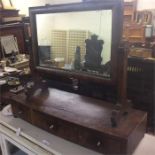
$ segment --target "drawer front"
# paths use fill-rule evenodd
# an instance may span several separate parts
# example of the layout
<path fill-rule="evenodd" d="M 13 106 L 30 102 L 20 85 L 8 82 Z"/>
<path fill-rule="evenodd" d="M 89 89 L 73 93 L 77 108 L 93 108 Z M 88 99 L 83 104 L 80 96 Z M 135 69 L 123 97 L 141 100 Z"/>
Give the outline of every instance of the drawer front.
<path fill-rule="evenodd" d="M 75 125 L 71 124 L 71 123 L 60 120 L 58 122 L 58 128 L 57 135 L 63 138 L 71 141 L 77 143 L 78 141 L 78 127 Z"/>
<path fill-rule="evenodd" d="M 23 105 L 16 102 L 14 102 L 12 101 L 11 103 L 14 116 L 17 117 L 21 118 L 29 122 L 31 122 L 31 112 L 30 108 L 27 107 Z"/>
<path fill-rule="evenodd" d="M 95 131 L 84 129 L 80 129 L 79 132 L 79 144 L 89 148 L 97 151 L 102 153 L 111 154 L 120 154 L 121 152 L 121 141 L 119 139 L 115 139 L 111 137 L 107 136 Z"/>
<path fill-rule="evenodd" d="M 79 139 L 79 143 L 84 146 L 100 152 L 102 152 L 104 149 L 104 145 L 105 141 L 104 137 L 91 131 L 86 131 L 85 129 L 81 129 L 80 131 L 79 129 L 79 136 L 78 134 Z"/>
<path fill-rule="evenodd" d="M 60 137 L 76 143 L 78 144 L 102 153 L 118 153 L 119 155 L 121 148 L 121 141 L 120 141 L 117 139 L 113 139 L 109 137 L 103 135 L 98 132 L 93 131 L 89 129 L 84 128 L 68 122 L 61 120 L 52 116 L 47 115 L 37 111 L 32 110 L 32 123 L 37 126 L 51 133 Z"/>
<path fill-rule="evenodd" d="M 78 130 L 76 126 L 71 124 L 72 123 L 69 123 L 65 121 L 59 119 L 52 116 L 47 115 L 33 110 L 32 113 L 32 120 L 33 124 L 55 135 L 59 136 L 63 138 L 77 143 L 78 139 Z"/>
<path fill-rule="evenodd" d="M 32 113 L 32 123 L 37 126 L 48 131 L 55 133 L 57 132 L 57 123 L 55 119 L 51 117 L 49 119 L 49 116 L 33 110 Z"/>

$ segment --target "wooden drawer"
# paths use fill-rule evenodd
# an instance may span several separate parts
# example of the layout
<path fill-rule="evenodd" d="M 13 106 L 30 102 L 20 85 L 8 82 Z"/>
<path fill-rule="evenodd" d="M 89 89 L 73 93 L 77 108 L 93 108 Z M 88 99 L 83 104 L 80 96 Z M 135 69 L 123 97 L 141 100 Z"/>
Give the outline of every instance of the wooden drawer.
<path fill-rule="evenodd" d="M 83 130 L 79 130 L 79 136 L 78 134 L 79 140 L 79 142 L 80 144 L 89 148 L 91 148 L 100 152 L 102 152 L 104 149 L 104 144 L 105 138 L 101 135 L 95 133 L 95 132 L 90 131 L 88 132 L 87 130 L 81 129 Z"/>
<path fill-rule="evenodd" d="M 46 114 L 41 113 L 37 111 L 34 111 L 33 109 L 32 114 L 32 120 L 33 124 L 43 129 L 44 129 L 49 132 L 56 135 L 68 140 L 72 141 L 73 142 L 77 142 L 78 140 L 78 129 L 75 125 L 71 125 L 73 124 L 67 122 Z"/>
<path fill-rule="evenodd" d="M 119 154 L 121 153 L 121 140 L 112 138 L 104 135 L 101 133 L 94 131 L 93 131 L 86 129 L 82 129 L 80 130 L 79 131 L 79 141 L 80 145 L 82 145 L 91 149 L 98 151 L 98 152 L 112 154 L 112 153 Z M 111 149 L 112 148 L 114 149 Z"/>
<path fill-rule="evenodd" d="M 59 119 L 52 116 L 47 115 L 37 111 L 32 110 L 32 119 L 33 124 L 53 134 L 63 138 L 79 144 L 88 148 L 95 150 L 99 152 L 106 153 L 120 153 L 121 145 L 121 141 L 120 141 L 117 139 L 113 139 L 102 135 L 97 132 L 93 131 L 77 125 Z M 111 146 L 113 146 L 113 148 L 111 151 Z"/>
<path fill-rule="evenodd" d="M 57 129 L 56 120 L 54 118 L 50 118 L 49 120 L 48 116 L 41 113 L 33 110 L 32 113 L 32 123 L 37 126 L 41 128 L 51 132 L 56 133 Z"/>
<path fill-rule="evenodd" d="M 21 118 L 29 122 L 31 122 L 31 111 L 29 107 L 23 105 L 13 101 L 11 103 L 14 116 L 17 117 Z"/>
<path fill-rule="evenodd" d="M 138 144 L 144 136 L 146 129 L 146 121 L 147 117 L 146 113 L 138 110 L 130 109 L 127 117 L 121 118 L 121 122 L 117 128 L 112 128 L 109 126 L 111 115 L 111 113 L 114 108 L 112 104 L 93 99 L 78 95 L 67 92 L 62 91 L 52 88 L 51 90 L 49 87 L 49 92 L 47 96 L 47 94 L 35 95 L 31 100 L 27 101 L 25 94 L 17 95 L 13 95 L 10 100 L 12 101 L 14 115 L 27 120 L 31 119 L 31 123 L 53 134 L 65 139 L 86 147 L 90 149 L 94 150 L 103 154 L 132 154 Z"/>

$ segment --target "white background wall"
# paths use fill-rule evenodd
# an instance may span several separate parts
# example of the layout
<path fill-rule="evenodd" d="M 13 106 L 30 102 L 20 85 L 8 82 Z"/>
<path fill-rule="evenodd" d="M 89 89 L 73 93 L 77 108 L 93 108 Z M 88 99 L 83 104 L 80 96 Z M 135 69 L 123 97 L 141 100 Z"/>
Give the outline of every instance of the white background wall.
<path fill-rule="evenodd" d="M 81 2 L 81 0 L 12 0 L 12 2 L 15 7 L 15 8 L 20 10 L 20 14 L 24 14 L 28 15 L 28 7 L 37 6 L 41 6 L 47 4 L 53 4 L 64 3 L 77 2 Z"/>
<path fill-rule="evenodd" d="M 19 9 L 21 14 L 25 14 L 28 15 L 28 7 L 35 6 L 44 5 L 48 3 L 52 4 L 61 3 L 77 2 L 81 2 L 83 0 L 12 0 L 13 5 L 14 3 L 15 8 Z M 155 9 L 155 0 L 138 0 L 138 7 L 137 5 L 138 10 L 153 9 Z M 130 0 L 124 0 L 127 1 L 132 1 Z"/>
<path fill-rule="evenodd" d="M 155 9 L 155 0 L 138 0 L 138 8 L 136 9 L 140 10 L 151 9 Z"/>
<path fill-rule="evenodd" d="M 138 4 L 137 9 L 140 10 L 153 9 L 155 9 L 155 0 L 137 0 Z M 123 0 L 126 1 L 133 1 L 131 0 Z"/>

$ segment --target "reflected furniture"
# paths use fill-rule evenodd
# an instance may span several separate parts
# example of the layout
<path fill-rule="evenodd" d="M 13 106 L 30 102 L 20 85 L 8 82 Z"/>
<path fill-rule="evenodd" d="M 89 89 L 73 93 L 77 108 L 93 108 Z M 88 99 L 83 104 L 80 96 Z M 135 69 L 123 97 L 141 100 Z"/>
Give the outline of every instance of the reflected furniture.
<path fill-rule="evenodd" d="M 10 97 L 14 116 L 21 118 L 57 136 L 104 154 L 131 154 L 142 139 L 146 130 L 146 123 L 147 115 L 144 111 L 135 110 L 128 106 L 126 99 L 126 86 L 127 48 L 126 48 L 120 44 L 122 27 L 123 7 L 123 1 L 119 0 L 118 1 L 112 0 L 108 1 L 103 1 L 57 5 L 50 6 L 50 5 L 39 7 L 30 8 L 30 17 L 32 32 L 32 39 L 33 51 L 31 54 L 31 69 L 33 77 L 33 82 L 26 84 L 26 93 L 21 93 Z M 81 28 L 84 28 L 83 34 L 87 29 L 100 37 L 99 40 L 104 40 L 103 53 L 107 54 L 110 68 L 110 73 L 109 77 L 93 68 L 84 70 L 78 68 L 81 64 L 82 67 L 86 60 L 79 56 L 81 49 L 77 45 L 82 43 L 85 48 L 85 40 L 89 39 L 89 32 L 86 39 L 84 39 L 86 35 L 81 35 Z M 48 45 L 46 44 L 51 44 L 51 56 L 57 54 L 51 61 L 53 65 L 45 65 L 40 63 L 39 50 L 39 46 Z M 71 56 L 77 60 L 72 63 L 67 64 L 67 60 L 62 56 L 62 52 L 66 56 L 66 52 L 74 50 L 77 54 Z M 108 40 L 101 38 L 104 37 L 102 29 L 106 29 L 107 25 L 103 25 L 102 20 L 104 21 L 108 19 L 107 23 L 111 23 L 109 27 L 110 29 L 105 37 L 111 36 Z M 53 63 L 53 60 L 61 60 L 64 58 L 65 66 L 61 67 Z M 100 28 L 96 27 L 97 31 L 98 32 L 92 31 L 91 26 L 99 25 L 97 23 L 101 23 Z M 92 16 L 99 17 L 96 24 L 91 20 Z M 43 24 L 45 23 L 51 25 L 52 29 L 46 29 Z M 76 31 L 72 28 L 78 25 L 74 21 L 74 20 L 79 23 Z M 107 13 L 112 18 L 103 18 Z M 76 69 L 71 66 L 76 62 Z M 100 100 L 104 98 L 112 102 Z M 72 38 L 72 40 L 66 39 L 66 33 L 68 38 Z M 106 50 L 106 43 L 110 50 Z M 80 21 L 83 16 L 84 18 L 83 22 Z M 40 35 L 40 32 L 44 32 L 44 35 Z M 93 47 L 95 52 L 96 43 Z M 45 34 L 45 29 L 49 30 Z M 65 26 L 62 24 L 65 20 Z M 70 21 L 66 23 L 66 19 Z M 64 30 L 59 26 L 63 26 Z M 100 45 L 100 51 L 102 48 L 100 43 Z M 82 63 L 78 63 L 81 59 Z M 86 24 L 85 27 L 81 24 Z M 45 21 L 42 23 L 39 21 Z M 104 59 L 107 57 L 101 57 Z"/>
<path fill-rule="evenodd" d="M 98 40 L 98 36 L 94 35 L 93 36 L 92 34 L 91 39 L 88 39 L 84 42 L 86 42 L 86 48 L 85 63 L 85 68 L 87 68 L 91 70 L 91 69 L 94 70 L 99 70 L 101 68 L 101 64 L 102 60 L 101 54 L 103 47 L 104 41 L 102 40 Z"/>
<path fill-rule="evenodd" d="M 39 56 L 41 59 L 40 58 L 41 63 L 47 63 L 45 61 L 51 60 L 50 59 L 50 48 L 52 47 L 48 46 L 39 46 Z"/>

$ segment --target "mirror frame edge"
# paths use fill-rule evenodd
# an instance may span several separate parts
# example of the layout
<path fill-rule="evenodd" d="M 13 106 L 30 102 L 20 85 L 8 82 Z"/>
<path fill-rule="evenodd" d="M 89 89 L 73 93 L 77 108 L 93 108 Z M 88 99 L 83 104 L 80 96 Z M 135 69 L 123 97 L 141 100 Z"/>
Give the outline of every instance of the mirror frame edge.
<path fill-rule="evenodd" d="M 116 56 L 118 56 L 117 52 L 119 52 L 119 45 L 121 41 L 123 25 L 123 0 L 104 0 L 103 2 L 99 1 L 98 3 L 91 1 L 93 2 L 81 3 L 74 3 L 57 5 L 34 7 L 29 8 L 30 21 L 31 25 L 32 35 L 32 42 L 31 63 L 31 69 L 32 73 L 36 73 L 36 72 L 44 76 L 45 76 L 45 72 L 48 76 L 55 76 L 53 75 L 62 76 L 68 78 L 76 78 L 80 80 L 84 80 L 91 81 L 99 83 L 104 83 L 110 85 L 116 85 L 116 84 L 118 80 L 118 60 L 117 62 L 118 57 Z M 109 80 L 103 77 L 93 75 L 89 75 L 85 73 L 81 73 L 73 71 L 64 70 L 52 68 L 47 68 L 39 66 L 39 60 L 36 58 L 39 58 L 38 51 L 37 31 L 36 26 L 36 14 L 50 13 L 63 12 L 87 11 L 96 10 L 98 10 L 96 9 L 103 9 L 108 10 L 108 9 L 112 10 L 112 35 L 111 56 L 111 63 L 112 61 L 111 68 L 112 70 L 111 79 Z"/>

